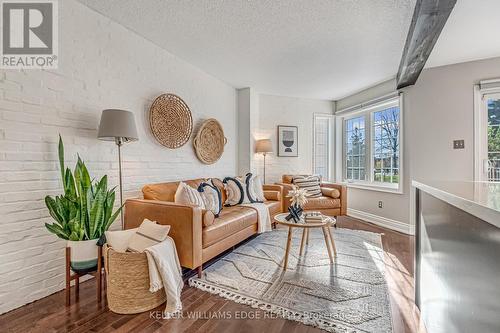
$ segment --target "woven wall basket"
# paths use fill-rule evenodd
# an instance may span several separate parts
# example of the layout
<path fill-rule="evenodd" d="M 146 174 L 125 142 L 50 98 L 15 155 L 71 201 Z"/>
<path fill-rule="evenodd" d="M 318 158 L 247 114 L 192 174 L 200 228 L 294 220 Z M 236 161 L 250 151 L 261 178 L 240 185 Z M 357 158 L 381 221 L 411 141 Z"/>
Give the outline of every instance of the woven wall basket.
<path fill-rule="evenodd" d="M 224 151 L 224 147 L 227 142 L 221 124 L 215 119 L 208 119 L 202 124 L 193 141 L 193 144 L 196 154 L 200 161 L 206 164 L 212 164 L 219 160 Z"/>
<path fill-rule="evenodd" d="M 179 97 L 173 94 L 162 94 L 154 100 L 150 108 L 150 116 L 149 116 L 151 131 L 158 142 L 167 148 L 174 149 L 181 147 L 188 141 L 193 129 L 193 123 L 191 111 L 185 102 Z"/>
<path fill-rule="evenodd" d="M 137 253 L 129 252 L 123 253 L 117 252 L 105 245 L 104 250 L 105 268 L 107 276 L 106 281 L 106 290 L 108 306 L 111 311 L 121 314 L 133 314 L 147 311 L 155 308 L 166 301 L 166 295 L 163 288 L 154 293 L 149 292 L 150 283 L 147 257 L 145 253 Z"/>

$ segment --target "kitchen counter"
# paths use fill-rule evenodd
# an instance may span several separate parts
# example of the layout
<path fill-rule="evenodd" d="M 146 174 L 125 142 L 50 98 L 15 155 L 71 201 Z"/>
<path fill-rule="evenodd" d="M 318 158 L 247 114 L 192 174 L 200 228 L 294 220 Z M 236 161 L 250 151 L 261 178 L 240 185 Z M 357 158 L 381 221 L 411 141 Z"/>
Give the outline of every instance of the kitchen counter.
<path fill-rule="evenodd" d="M 500 228 L 500 182 L 476 182 L 454 181 L 436 181 L 424 182 L 413 181 L 412 185 L 417 188 L 464 211 L 481 219 L 499 228 Z"/>

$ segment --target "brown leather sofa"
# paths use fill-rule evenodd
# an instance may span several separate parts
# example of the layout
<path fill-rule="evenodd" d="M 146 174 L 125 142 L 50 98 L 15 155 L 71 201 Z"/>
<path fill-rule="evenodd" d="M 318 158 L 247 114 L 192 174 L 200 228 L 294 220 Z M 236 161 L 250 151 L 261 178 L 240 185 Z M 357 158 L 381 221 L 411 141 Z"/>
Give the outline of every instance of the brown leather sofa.
<path fill-rule="evenodd" d="M 142 222 L 146 218 L 161 224 L 171 226 L 169 236 L 173 238 L 175 242 L 181 266 L 193 269 L 198 267 L 198 274 L 201 275 L 202 269 L 202 264 L 251 236 L 257 233 L 257 213 L 254 209 L 242 206 L 224 207 L 218 218 L 214 218 L 213 213 L 193 205 L 185 205 L 174 203 L 174 196 L 179 182 L 163 183 L 145 185 L 142 190 L 144 199 L 128 199 L 125 204 L 125 229 L 138 227 Z M 272 220 L 275 215 L 282 212 L 283 207 L 282 198 L 282 187 L 278 185 L 264 185 L 265 203 L 269 210 Z M 226 197 L 222 181 L 214 179 L 214 183 L 221 191 L 223 203 Z M 195 189 L 204 179 L 183 181 Z"/>
<path fill-rule="evenodd" d="M 306 210 L 319 211 L 324 214 L 330 216 L 337 216 L 346 215 L 347 209 L 347 189 L 345 185 L 334 184 L 334 183 L 323 182 L 319 185 L 321 186 L 322 196 L 318 198 L 308 198 L 308 202 L 303 208 Z M 276 184 L 283 187 L 283 208 L 285 212 L 290 206 L 290 198 L 286 197 L 289 191 L 293 189 L 292 179 L 298 175 L 282 175 L 282 182 Z"/>

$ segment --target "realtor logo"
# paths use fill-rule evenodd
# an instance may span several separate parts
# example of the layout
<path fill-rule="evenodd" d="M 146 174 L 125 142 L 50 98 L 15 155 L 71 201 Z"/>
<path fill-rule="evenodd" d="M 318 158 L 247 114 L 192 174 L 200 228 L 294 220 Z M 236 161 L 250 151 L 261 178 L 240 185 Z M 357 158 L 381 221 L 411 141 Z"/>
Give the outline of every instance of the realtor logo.
<path fill-rule="evenodd" d="M 0 68 L 9 69 L 50 69 L 57 68 L 57 43 L 58 39 L 57 28 L 57 4 L 56 0 L 34 0 L 30 1 L 12 0 L 4 0 L 1 2 L 2 34 L 2 47 Z"/>

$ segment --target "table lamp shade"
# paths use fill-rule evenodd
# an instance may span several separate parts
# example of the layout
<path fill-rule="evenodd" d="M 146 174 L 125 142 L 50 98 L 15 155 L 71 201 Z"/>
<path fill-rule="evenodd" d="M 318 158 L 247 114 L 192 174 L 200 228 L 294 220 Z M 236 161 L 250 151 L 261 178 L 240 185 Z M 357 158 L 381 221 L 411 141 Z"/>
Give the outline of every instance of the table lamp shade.
<path fill-rule="evenodd" d="M 273 152 L 271 140 L 269 139 L 261 139 L 263 140 L 259 140 L 256 142 L 255 151 L 257 153 L 271 153 Z"/>
<path fill-rule="evenodd" d="M 132 112 L 118 109 L 107 109 L 102 111 L 101 119 L 98 131 L 98 137 L 100 140 L 115 141 L 118 137 L 125 142 L 138 140 L 137 128 L 136 127 L 134 115 Z"/>

